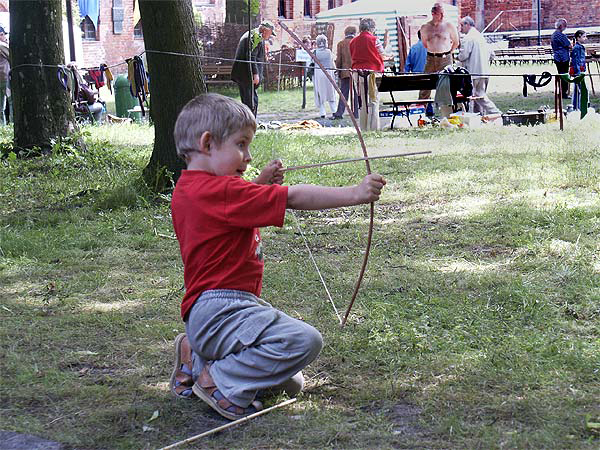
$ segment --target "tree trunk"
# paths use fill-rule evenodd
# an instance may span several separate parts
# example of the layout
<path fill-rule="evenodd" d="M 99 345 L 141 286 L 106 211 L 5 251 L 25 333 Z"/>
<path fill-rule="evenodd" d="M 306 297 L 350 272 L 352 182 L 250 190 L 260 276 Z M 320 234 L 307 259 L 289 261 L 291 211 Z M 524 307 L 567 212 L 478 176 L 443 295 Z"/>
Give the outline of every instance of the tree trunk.
<path fill-rule="evenodd" d="M 17 150 L 38 148 L 42 151 L 49 151 L 56 140 L 67 136 L 74 128 L 74 114 L 67 91 L 63 87 L 57 76 L 58 66 L 64 64 L 64 51 L 62 33 L 62 9 L 61 0 L 10 0 L 10 45 L 12 73 L 11 78 L 11 85 L 14 113 L 14 145 Z"/>
<path fill-rule="evenodd" d="M 200 51 L 195 31 L 191 0 L 168 1 L 140 0 L 140 8 L 149 75 L 150 103 L 150 112 L 155 128 L 155 140 L 151 159 L 144 171 L 144 177 L 149 186 L 158 192 L 168 187 L 168 179 L 166 171 L 172 172 L 176 181 L 186 164 L 177 158 L 173 134 L 175 122 L 178 114 L 185 104 L 194 97 L 206 92 L 199 55 Z M 180 53 L 193 56 L 184 56 L 160 53 L 161 52 Z"/>

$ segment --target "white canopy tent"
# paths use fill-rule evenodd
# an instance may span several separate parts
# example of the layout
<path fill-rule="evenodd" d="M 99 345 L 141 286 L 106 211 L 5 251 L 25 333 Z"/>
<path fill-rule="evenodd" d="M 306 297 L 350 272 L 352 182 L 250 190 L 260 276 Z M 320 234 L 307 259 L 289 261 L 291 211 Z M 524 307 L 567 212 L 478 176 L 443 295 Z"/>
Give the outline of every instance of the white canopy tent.
<path fill-rule="evenodd" d="M 440 0 L 359 0 L 342 6 L 318 13 L 315 17 L 321 21 L 327 21 L 341 19 L 357 18 L 375 16 L 386 16 L 393 15 L 397 17 L 410 16 L 429 16 L 432 5 Z M 458 7 L 447 4 L 443 4 L 445 12 L 445 18 L 455 24 L 458 19 Z"/>
<path fill-rule="evenodd" d="M 403 68 L 404 61 L 399 61 L 399 47 L 397 18 L 407 17 L 421 19 L 424 23 L 430 15 L 431 8 L 438 0 L 358 0 L 351 3 L 319 13 L 315 16 L 319 22 L 329 22 L 339 20 L 356 20 L 358 26 L 358 19 L 368 17 L 374 19 L 377 25 L 377 36 L 383 39 L 384 30 L 388 30 L 391 48 L 388 48 L 395 54 L 395 64 Z M 445 19 L 453 24 L 458 25 L 458 7 L 444 3 Z M 408 36 L 404 36 L 404 48 L 409 47 Z"/>

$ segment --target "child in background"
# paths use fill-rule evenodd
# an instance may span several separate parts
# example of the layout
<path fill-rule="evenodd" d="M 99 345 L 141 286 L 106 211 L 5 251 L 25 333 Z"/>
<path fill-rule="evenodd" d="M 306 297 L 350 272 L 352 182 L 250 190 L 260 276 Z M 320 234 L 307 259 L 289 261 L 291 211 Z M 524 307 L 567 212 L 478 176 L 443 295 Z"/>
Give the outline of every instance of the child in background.
<path fill-rule="evenodd" d="M 582 30 L 575 31 L 574 40 L 574 45 L 571 51 L 571 59 L 570 74 L 574 77 L 586 71 L 586 51 L 583 44 L 587 39 L 586 33 Z M 580 110 L 581 106 L 581 93 L 578 83 L 574 83 L 574 91 L 572 101 L 574 111 L 575 110 Z"/>
<path fill-rule="evenodd" d="M 183 261 L 186 292 L 180 307 L 187 333 L 178 335 L 175 342 L 175 364 L 169 388 L 177 397 L 190 398 L 195 394 L 225 418 L 236 420 L 262 409 L 262 404 L 255 398 L 260 391 L 282 388 L 293 396 L 302 389 L 303 379 L 300 371 L 317 357 L 322 347 L 322 337 L 315 328 L 272 307 L 260 298 L 263 272 L 263 256 L 259 226 L 283 226 L 286 208 L 316 210 L 369 203 L 378 200 L 385 181 L 379 174 L 367 175 L 359 185 L 344 187 L 329 187 L 310 185 L 283 186 L 282 163 L 277 160 L 267 165 L 253 183 L 241 178 L 252 158 L 249 150 L 256 128 L 256 121 L 251 111 L 244 105 L 230 98 L 215 94 L 204 94 L 190 101 L 179 114 L 175 127 L 175 141 L 178 155 L 186 161 L 187 166 L 178 181 L 172 197 L 172 217 Z"/>

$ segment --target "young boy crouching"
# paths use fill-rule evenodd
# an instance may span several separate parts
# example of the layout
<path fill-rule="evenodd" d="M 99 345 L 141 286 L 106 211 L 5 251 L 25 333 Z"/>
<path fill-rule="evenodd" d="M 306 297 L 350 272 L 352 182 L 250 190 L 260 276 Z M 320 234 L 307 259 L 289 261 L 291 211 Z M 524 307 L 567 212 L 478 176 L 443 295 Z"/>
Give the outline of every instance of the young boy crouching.
<path fill-rule="evenodd" d="M 178 155 L 186 161 L 187 169 L 182 172 L 172 196 L 172 216 L 184 266 L 185 294 L 180 308 L 187 332 L 178 336 L 175 343 L 175 365 L 171 379 L 171 390 L 177 397 L 190 398 L 194 393 L 223 416 L 232 420 L 244 417 L 263 408 L 256 398 L 258 391 L 283 388 L 291 395 L 297 394 L 304 386 L 301 370 L 316 358 L 322 347 L 322 337 L 315 328 L 274 308 L 260 298 L 264 265 L 259 227 L 283 226 L 286 209 L 317 210 L 368 203 L 378 200 L 385 181 L 379 174 L 368 175 L 359 185 L 344 187 L 329 187 L 310 185 L 282 186 L 283 174 L 281 161 L 271 161 L 252 183 L 241 178 L 251 160 L 250 146 L 256 130 L 256 119 L 246 106 L 230 98 L 215 94 L 205 94 L 194 98 L 182 109 L 175 126 L 175 141 Z"/>

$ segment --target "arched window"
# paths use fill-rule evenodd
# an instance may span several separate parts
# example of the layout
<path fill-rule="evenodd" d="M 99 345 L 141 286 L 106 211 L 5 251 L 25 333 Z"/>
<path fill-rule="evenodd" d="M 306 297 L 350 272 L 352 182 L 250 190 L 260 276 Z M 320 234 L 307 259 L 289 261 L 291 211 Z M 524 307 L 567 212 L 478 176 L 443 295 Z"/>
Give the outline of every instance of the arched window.
<path fill-rule="evenodd" d="M 284 18 L 289 18 L 287 17 L 286 8 L 286 0 L 279 0 L 278 3 L 278 16 Z"/>
<path fill-rule="evenodd" d="M 304 0 L 304 16 L 307 17 L 312 17 L 312 1 L 310 0 Z"/>
<path fill-rule="evenodd" d="M 140 19 L 134 27 L 133 32 L 134 39 L 143 39 L 143 33 L 141 20 Z"/>
<path fill-rule="evenodd" d="M 87 16 L 85 16 L 80 25 L 82 32 L 82 40 L 98 40 L 97 31 L 95 26 L 91 19 Z"/>

